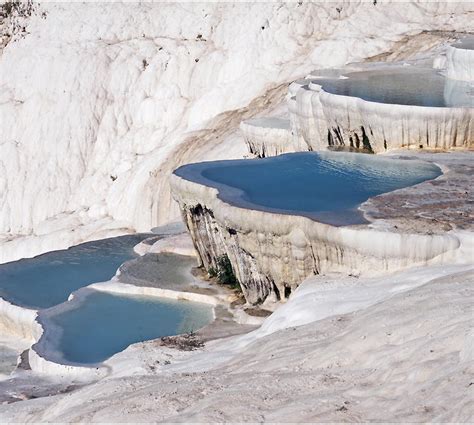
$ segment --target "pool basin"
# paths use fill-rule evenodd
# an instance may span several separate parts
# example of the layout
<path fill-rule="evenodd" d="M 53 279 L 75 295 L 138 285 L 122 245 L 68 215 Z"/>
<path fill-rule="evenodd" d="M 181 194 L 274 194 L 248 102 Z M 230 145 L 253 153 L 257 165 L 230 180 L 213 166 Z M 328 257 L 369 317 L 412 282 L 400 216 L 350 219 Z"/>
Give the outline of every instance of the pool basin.
<path fill-rule="evenodd" d="M 44 333 L 34 348 L 50 361 L 60 364 L 77 365 L 93 365 L 101 363 L 117 353 L 121 352 L 131 344 L 161 337 L 196 331 L 213 320 L 213 311 L 210 305 L 201 303 L 145 296 L 117 294 L 87 289 L 85 295 L 81 294 L 77 299 L 40 312 L 39 320 L 44 329 Z"/>
<path fill-rule="evenodd" d="M 340 152 L 302 152 L 261 159 L 220 161 L 192 164 L 178 168 L 175 172 L 177 176 L 218 189 L 218 198 L 231 205 L 249 209 L 285 214 L 304 216 L 324 223 L 338 226 L 367 223 L 362 213 L 356 208 L 369 198 L 380 194 L 416 184 L 440 176 L 441 170 L 435 165 L 413 160 L 403 160 L 364 154 Z"/>
<path fill-rule="evenodd" d="M 0 296 L 9 302 L 26 308 L 35 309 L 47 308 L 61 303 L 67 300 L 70 294 L 76 290 L 92 283 L 110 279 L 122 263 L 137 256 L 133 251 L 133 247 L 150 235 L 144 234 L 136 234 L 106 239 L 89 242 L 74 246 L 66 250 L 53 251 L 33 258 L 24 259 L 0 265 Z"/>

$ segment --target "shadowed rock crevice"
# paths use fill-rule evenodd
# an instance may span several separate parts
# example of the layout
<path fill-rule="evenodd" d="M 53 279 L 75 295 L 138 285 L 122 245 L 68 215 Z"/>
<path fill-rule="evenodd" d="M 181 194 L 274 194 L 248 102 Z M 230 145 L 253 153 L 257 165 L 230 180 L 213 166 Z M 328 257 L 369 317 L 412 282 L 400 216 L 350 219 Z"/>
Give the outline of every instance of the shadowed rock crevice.
<path fill-rule="evenodd" d="M 236 278 L 240 284 L 243 293 L 247 301 L 252 304 L 259 304 L 270 296 L 275 300 L 280 299 L 280 292 L 270 278 L 259 271 L 255 257 L 247 251 L 239 246 L 239 234 L 237 230 L 223 226 L 215 219 L 213 211 L 199 204 L 194 206 L 185 206 L 182 210 L 183 218 L 192 237 L 199 259 L 199 265 L 208 270 L 219 270 L 219 259 L 225 256 L 229 259 Z"/>

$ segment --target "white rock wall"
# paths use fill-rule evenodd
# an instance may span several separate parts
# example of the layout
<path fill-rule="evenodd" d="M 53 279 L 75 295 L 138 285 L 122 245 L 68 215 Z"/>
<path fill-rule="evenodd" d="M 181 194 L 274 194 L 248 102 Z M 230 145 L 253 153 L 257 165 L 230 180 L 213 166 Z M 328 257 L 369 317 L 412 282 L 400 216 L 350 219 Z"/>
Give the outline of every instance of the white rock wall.
<path fill-rule="evenodd" d="M 333 143 L 338 145 L 343 143 L 347 146 L 366 148 L 376 153 L 401 148 L 449 149 L 454 148 L 470 149 L 474 147 L 474 119 L 473 108 L 458 108 L 424 107 L 405 105 L 384 104 L 366 101 L 360 98 L 330 94 L 323 91 L 319 96 L 328 127 L 331 131 Z"/>
<path fill-rule="evenodd" d="M 206 269 L 217 268 L 217 258 L 227 254 L 247 301 L 254 304 L 270 300 L 285 299 L 306 278 L 312 275 L 339 272 L 357 275 L 375 275 L 414 266 L 457 261 L 463 262 L 472 257 L 472 247 L 458 234 L 431 234 L 397 233 L 369 228 L 365 226 L 347 227 L 337 227 L 317 222 L 301 216 L 279 214 L 236 207 L 221 201 L 217 196 L 219 190 L 173 175 L 171 181 L 174 195 L 180 206 L 201 263 Z"/>
<path fill-rule="evenodd" d="M 382 3 L 341 1 L 337 6 L 333 3 L 244 4 L 122 3 L 43 3 L 27 22 L 26 36 L 10 41 L 0 55 L 0 233 L 10 240 L 27 235 L 24 243 L 2 256 L 4 261 L 54 248 L 54 244 L 37 244 L 32 240 L 45 221 L 52 222 L 65 214 L 72 217 L 56 239 L 59 248 L 81 241 L 71 231 L 99 222 L 103 224 L 98 233 L 116 227 L 145 230 L 177 216 L 177 209 L 172 204 L 167 179 L 172 166 L 206 154 L 220 139 L 210 137 L 206 143 L 195 142 L 192 131 L 219 132 L 229 129 L 229 122 L 211 120 L 223 111 L 238 110 L 279 84 L 292 81 L 317 67 L 342 65 L 384 52 L 408 35 L 431 29 L 458 30 L 471 25 L 473 14 L 468 3 Z M 222 158 L 240 155 L 241 148 L 236 143 L 220 154 Z M 178 149 L 186 142 L 186 156 Z"/>
<path fill-rule="evenodd" d="M 448 47 L 446 57 L 447 76 L 452 79 L 474 82 L 474 50 L 470 49 L 462 48 L 462 45 L 454 45 Z M 474 44 L 474 36 L 471 43 Z"/>
<path fill-rule="evenodd" d="M 41 335 L 42 331 L 36 320 L 37 314 L 37 310 L 20 307 L 7 301 L 0 297 L 0 333 L 33 342 Z"/>
<path fill-rule="evenodd" d="M 255 119 L 244 121 L 239 125 L 250 153 L 259 157 L 275 156 L 283 153 L 294 152 L 298 150 L 294 145 L 289 120 L 266 118 L 262 119 Z"/>

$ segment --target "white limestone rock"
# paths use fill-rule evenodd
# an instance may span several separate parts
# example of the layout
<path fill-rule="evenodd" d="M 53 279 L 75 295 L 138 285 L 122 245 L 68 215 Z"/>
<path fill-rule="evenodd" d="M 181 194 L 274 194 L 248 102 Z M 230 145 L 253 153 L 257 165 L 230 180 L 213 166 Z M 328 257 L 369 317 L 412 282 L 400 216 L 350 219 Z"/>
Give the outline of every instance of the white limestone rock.
<path fill-rule="evenodd" d="M 243 134 L 250 153 L 258 157 L 275 156 L 284 153 L 293 152 L 297 149 L 293 146 L 289 120 L 280 118 L 258 118 L 244 121 L 240 125 L 240 129 Z"/>
<path fill-rule="evenodd" d="M 284 300 L 310 275 L 338 272 L 356 275 L 376 275 L 409 267 L 432 264 L 444 264 L 455 261 L 466 262 L 472 257 L 472 247 L 464 234 L 460 235 L 454 232 L 436 234 L 408 232 L 394 232 L 390 229 L 375 229 L 365 225 L 335 227 L 300 216 L 274 213 L 237 207 L 224 202 L 218 198 L 218 189 L 172 174 L 171 181 L 174 197 L 178 201 L 198 255 L 200 263 L 206 269 L 217 268 L 217 259 L 224 255 L 228 257 L 247 301 L 252 304 L 262 303 L 266 300 Z"/>
<path fill-rule="evenodd" d="M 474 82 L 474 37 L 469 37 L 460 40 L 460 41 L 448 47 L 446 57 L 447 76 L 452 79 L 457 80 L 461 80 L 470 82 Z"/>
<path fill-rule="evenodd" d="M 70 237 L 75 222 L 50 239 L 46 233 L 37 236 L 45 221 L 53 221 L 65 214 L 76 216 L 81 226 L 102 223 L 96 234 L 118 227 L 143 231 L 177 217 L 178 212 L 169 193 L 168 176 L 172 169 L 184 162 L 216 155 L 229 159 L 243 154 L 242 144 L 220 144 L 234 117 L 224 115 L 234 110 L 237 114 L 259 96 L 263 101 L 253 104 L 251 114 L 266 105 L 264 96 L 272 89 L 307 74 L 314 68 L 339 66 L 387 51 L 408 35 L 423 31 L 466 29 L 472 21 L 469 5 L 461 3 L 427 3 L 421 8 L 415 3 L 380 4 L 347 2 L 339 9 L 333 3 L 241 4 L 66 3 L 44 2 L 25 23 L 25 36 L 10 40 L 0 56 L 0 150 L 0 232 L 5 240 L 21 239 L 0 261 L 7 261 L 80 242 L 82 238 Z M 35 242 L 37 237 L 49 242 Z"/>
<path fill-rule="evenodd" d="M 368 422 L 472 422 L 472 398 L 469 390 L 472 372 L 472 269 L 449 267 L 427 267 L 377 279 L 349 278 L 337 275 L 316 277 L 304 283 L 289 301 L 266 320 L 263 327 L 251 333 L 207 343 L 203 350 L 184 352 L 158 347 L 152 342 L 134 345 L 110 360 L 111 376 L 70 392 L 0 405 L 0 419 L 4 422 L 78 422 L 86 420 L 92 422 L 147 422 L 151 417 L 162 422 L 232 422 L 237 417 L 244 421 L 335 423 L 347 421 Z"/>
<path fill-rule="evenodd" d="M 333 144 L 364 148 L 378 153 L 401 148 L 420 148 L 446 150 L 453 148 L 468 149 L 474 147 L 474 121 L 473 108 L 448 108 L 390 104 L 371 102 L 355 97 L 335 95 L 323 91 L 319 97 L 322 104 L 327 125 L 331 130 Z"/>

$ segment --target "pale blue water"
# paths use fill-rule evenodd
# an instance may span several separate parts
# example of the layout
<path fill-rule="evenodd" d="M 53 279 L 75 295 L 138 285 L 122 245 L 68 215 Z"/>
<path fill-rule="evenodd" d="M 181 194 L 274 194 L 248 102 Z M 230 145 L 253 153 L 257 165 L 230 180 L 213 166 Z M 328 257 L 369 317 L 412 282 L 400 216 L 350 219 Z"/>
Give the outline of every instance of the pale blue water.
<path fill-rule="evenodd" d="M 474 50 L 474 37 L 466 37 L 462 39 L 453 44 L 454 47 L 462 49 L 470 50 Z"/>
<path fill-rule="evenodd" d="M 212 310 L 208 305 L 192 302 L 168 300 L 159 298 L 132 296 L 121 296 L 98 292 L 94 292 L 86 297 L 86 301 L 75 309 L 63 312 L 49 319 L 62 330 L 61 337 L 50 348 L 59 351 L 66 361 L 76 363 L 98 363 L 123 350 L 131 344 L 160 337 L 195 331 L 209 323 L 213 318 Z"/>
<path fill-rule="evenodd" d="M 111 278 L 122 263 L 136 256 L 133 251 L 133 247 L 149 235 L 143 234 L 138 234 L 99 240 L 78 245 L 66 250 L 54 251 L 29 259 L 25 259 L 0 265 L 0 296 L 13 303 L 25 307 L 37 309 L 50 307 L 66 301 L 71 293 L 80 288 L 95 282 L 105 281 Z"/>
<path fill-rule="evenodd" d="M 419 69 L 407 67 L 390 70 L 367 71 L 348 73 L 346 79 L 325 79 L 315 80 L 322 85 L 324 91 L 334 94 L 361 98 L 367 101 L 392 104 L 437 107 L 474 107 L 474 100 L 472 87 L 469 83 L 447 79 L 434 69 Z M 451 95 L 456 92 L 456 96 Z"/>
<path fill-rule="evenodd" d="M 218 161 L 184 165 L 174 172 L 183 178 L 217 188 L 219 192 L 219 198 L 229 204 L 246 208 L 286 214 L 300 215 L 329 224 L 338 225 L 358 224 L 366 222 L 361 213 L 355 208 L 370 197 L 419 183 L 426 180 L 435 178 L 441 174 L 441 170 L 435 165 L 413 160 L 400 160 L 372 155 L 356 153 L 334 152 L 322 153 L 307 152 L 288 154 L 263 159 Z"/>

